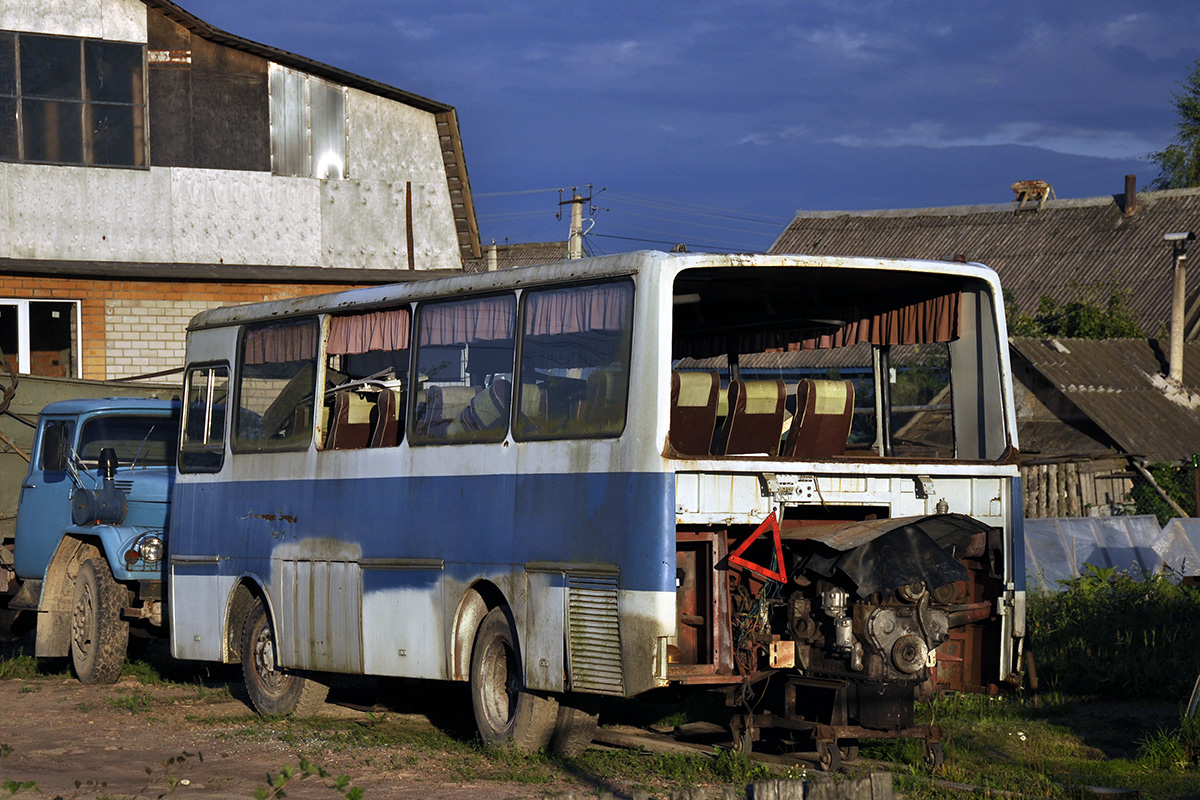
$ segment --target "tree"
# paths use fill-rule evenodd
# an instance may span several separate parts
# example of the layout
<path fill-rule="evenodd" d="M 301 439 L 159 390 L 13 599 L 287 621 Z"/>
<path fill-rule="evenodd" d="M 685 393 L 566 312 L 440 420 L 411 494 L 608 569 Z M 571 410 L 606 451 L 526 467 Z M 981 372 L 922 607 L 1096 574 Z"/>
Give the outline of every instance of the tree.
<path fill-rule="evenodd" d="M 1103 303 L 1093 301 L 1085 295 L 1092 293 L 1078 284 L 1072 284 L 1070 288 L 1074 297 L 1063 303 L 1044 294 L 1039 297 L 1037 312 L 1030 314 L 1022 311 L 1009 292 L 1005 292 L 1005 303 L 1009 334 L 1015 336 L 1058 336 L 1070 338 L 1105 339 L 1114 338 L 1141 338 L 1146 336 L 1137 321 L 1135 313 L 1127 304 L 1127 292 L 1121 290 L 1113 291 Z"/>
<path fill-rule="evenodd" d="M 1186 80 L 1179 84 L 1181 91 L 1171 93 L 1178 116 L 1175 141 L 1163 150 L 1152 153 L 1146 157 L 1160 166 L 1160 175 L 1150 183 L 1150 189 L 1174 189 L 1200 186 L 1200 60 L 1196 60 Z"/>

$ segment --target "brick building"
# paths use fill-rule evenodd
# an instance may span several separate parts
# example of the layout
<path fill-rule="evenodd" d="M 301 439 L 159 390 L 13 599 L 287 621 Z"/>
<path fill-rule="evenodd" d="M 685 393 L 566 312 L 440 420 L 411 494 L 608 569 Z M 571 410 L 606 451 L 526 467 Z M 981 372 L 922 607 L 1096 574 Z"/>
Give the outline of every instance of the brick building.
<path fill-rule="evenodd" d="M 219 305 L 296 296 L 460 270 L 464 261 L 481 255 L 456 114 L 450 106 L 217 30 L 167 0 L 0 1 L 0 349 L 22 373 L 117 379 L 180 367 L 186 321 L 197 311 Z"/>

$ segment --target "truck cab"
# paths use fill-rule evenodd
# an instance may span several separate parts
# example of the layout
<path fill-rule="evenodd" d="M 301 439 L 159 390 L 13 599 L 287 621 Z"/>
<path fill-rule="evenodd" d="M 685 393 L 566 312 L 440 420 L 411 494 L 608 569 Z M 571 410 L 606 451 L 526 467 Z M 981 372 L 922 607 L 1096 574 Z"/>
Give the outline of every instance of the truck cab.
<path fill-rule="evenodd" d="M 14 567 L 22 588 L 8 607 L 38 611 L 36 655 L 47 657 L 71 656 L 76 673 L 84 683 L 114 682 L 120 675 L 131 627 L 138 633 L 153 633 L 162 623 L 162 565 L 175 473 L 175 454 L 178 436 L 179 402 L 129 397 L 62 401 L 47 405 L 39 416 L 28 473 L 22 484 L 17 512 Z"/>

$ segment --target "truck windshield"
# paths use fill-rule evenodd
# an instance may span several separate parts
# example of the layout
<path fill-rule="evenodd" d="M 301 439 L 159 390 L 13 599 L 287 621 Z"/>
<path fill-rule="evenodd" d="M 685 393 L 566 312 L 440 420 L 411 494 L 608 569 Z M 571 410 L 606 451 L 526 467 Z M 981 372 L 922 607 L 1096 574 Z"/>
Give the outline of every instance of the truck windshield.
<path fill-rule="evenodd" d="M 80 436 L 78 454 L 85 466 L 92 468 L 97 466 L 102 448 L 114 448 L 120 467 L 139 466 L 174 466 L 178 431 L 177 422 L 173 419 L 164 417 L 102 416 L 86 421 Z"/>

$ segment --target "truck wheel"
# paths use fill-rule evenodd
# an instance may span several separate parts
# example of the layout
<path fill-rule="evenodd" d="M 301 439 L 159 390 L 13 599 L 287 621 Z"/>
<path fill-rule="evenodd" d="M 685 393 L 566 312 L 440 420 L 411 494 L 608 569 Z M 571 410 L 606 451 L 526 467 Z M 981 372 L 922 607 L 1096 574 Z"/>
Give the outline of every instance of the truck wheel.
<path fill-rule="evenodd" d="M 556 701 L 533 694 L 525 690 L 515 636 L 503 609 L 497 607 L 487 614 L 477 631 L 472 651 L 470 675 L 471 697 L 479 733 L 485 745 L 512 746 L 519 751 L 529 753 L 547 746 L 555 729 L 558 707 Z"/>
<path fill-rule="evenodd" d="M 285 672 L 277 668 L 276 653 L 273 631 L 265 608 L 261 602 L 254 605 L 247 616 L 241 638 L 242 669 L 246 688 L 252 706 L 258 713 L 266 716 L 291 715 L 302 717 L 313 716 L 321 710 L 328 692 L 328 686 L 299 672 Z"/>
<path fill-rule="evenodd" d="M 106 559 L 94 558 L 83 562 L 77 575 L 74 587 L 70 652 L 74 669 L 79 680 L 85 684 L 110 684 L 116 682 L 120 676 L 125 659 L 129 635 L 129 623 L 120 617 L 126 596 L 126 589 L 116 583 Z"/>

